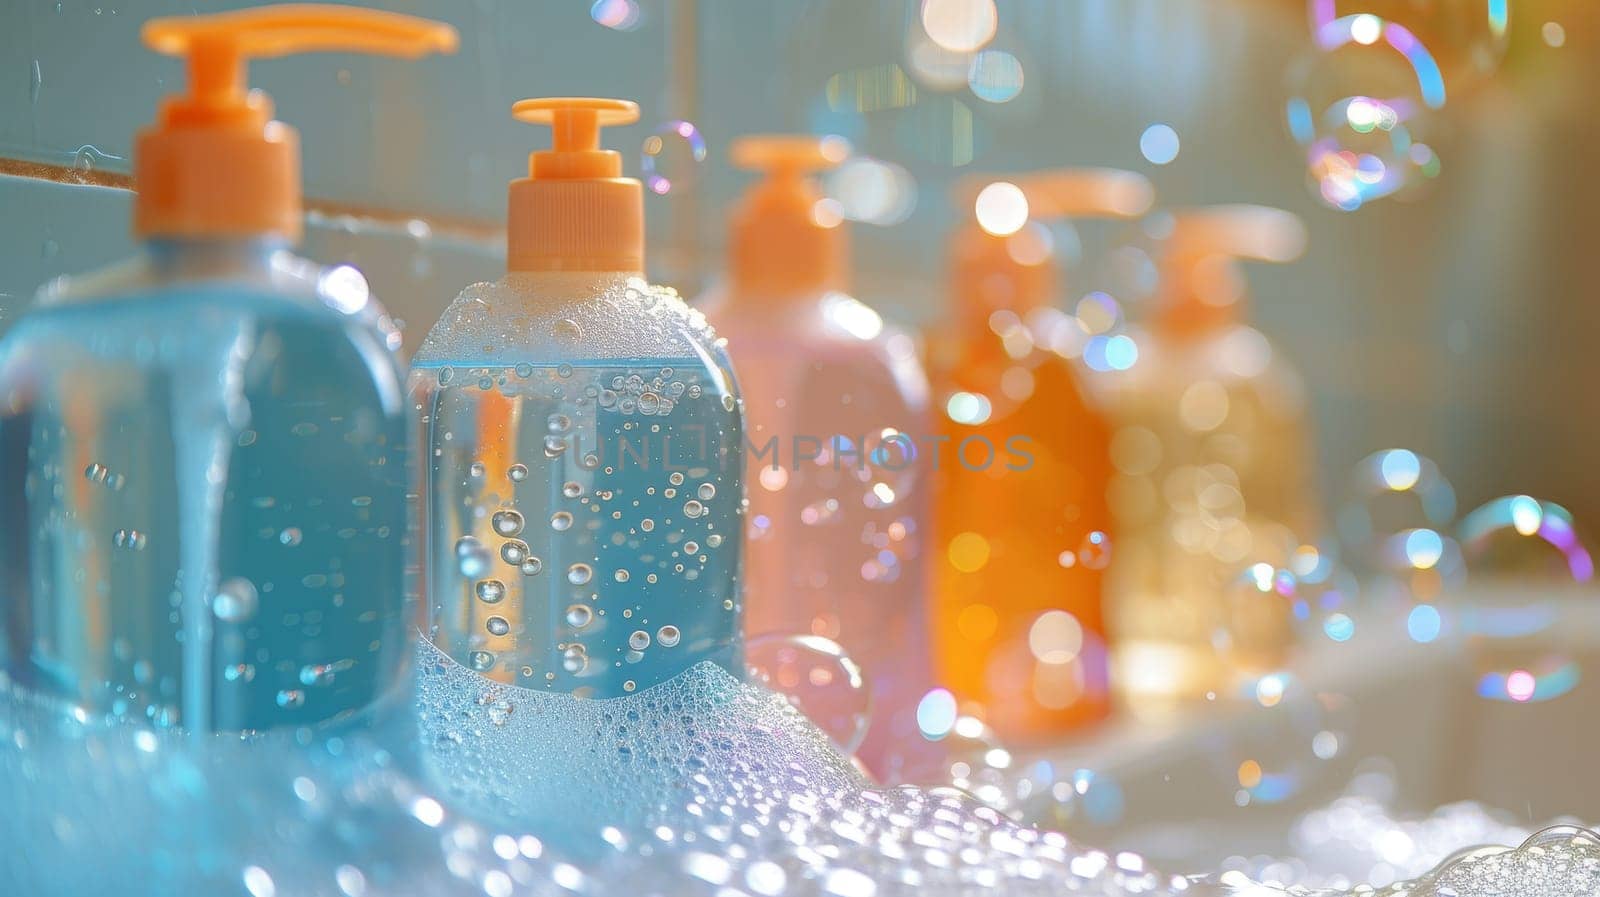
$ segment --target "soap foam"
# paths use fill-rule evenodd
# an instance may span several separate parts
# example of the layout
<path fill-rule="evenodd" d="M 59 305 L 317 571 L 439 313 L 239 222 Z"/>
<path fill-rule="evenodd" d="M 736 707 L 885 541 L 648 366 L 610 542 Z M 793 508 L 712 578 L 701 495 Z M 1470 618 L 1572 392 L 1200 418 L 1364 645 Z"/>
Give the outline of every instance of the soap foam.
<path fill-rule="evenodd" d="M 194 736 L 90 720 L 0 688 L 0 780 L 9 806 L 0 816 L 0 894 L 235 894 L 308 897 L 635 894 L 875 897 L 978 894 L 1335 896 L 1341 892 L 1257 883 L 1238 870 L 1196 879 L 1158 874 L 1136 854 L 1087 850 L 1060 834 L 1019 825 L 968 794 L 952 788 L 871 788 L 785 700 L 705 663 L 658 687 L 616 699 L 584 700 L 497 684 L 455 663 L 425 642 L 420 647 L 423 776 L 414 776 L 384 748 L 413 737 L 402 710 L 346 736 L 305 729 L 249 739 Z M 1600 834 L 1565 825 L 1542 832 L 1519 847 L 1463 851 L 1414 883 L 1344 891 L 1347 897 L 1571 897 L 1600 893 Z"/>

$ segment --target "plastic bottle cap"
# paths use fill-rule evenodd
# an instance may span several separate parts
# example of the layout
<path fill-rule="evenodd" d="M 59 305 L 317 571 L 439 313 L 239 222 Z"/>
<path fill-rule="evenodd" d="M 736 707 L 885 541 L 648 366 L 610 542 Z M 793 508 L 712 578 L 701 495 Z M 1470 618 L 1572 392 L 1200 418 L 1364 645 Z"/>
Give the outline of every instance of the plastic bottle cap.
<path fill-rule="evenodd" d="M 835 204 L 826 199 L 810 173 L 835 167 L 847 157 L 851 148 L 843 138 L 796 135 L 754 135 L 735 140 L 729 151 L 733 163 L 742 169 L 764 172 L 766 176 L 747 191 L 730 215 L 729 250 L 729 275 L 734 292 L 786 295 L 846 288 L 848 246 L 842 225 L 843 219 Z"/>
<path fill-rule="evenodd" d="M 296 241 L 302 230 L 298 137 L 295 129 L 272 119 L 272 102 L 263 92 L 247 90 L 245 64 L 250 58 L 271 58 L 302 52 L 337 50 L 414 58 L 433 52 L 453 52 L 458 44 L 455 29 L 445 24 L 400 14 L 324 4 L 289 4 L 209 15 L 154 19 L 146 23 L 141 34 L 146 45 L 160 54 L 188 57 L 189 94 L 165 98 L 156 124 L 141 131 L 136 139 L 134 232 L 141 237 L 190 237 L 280 235 Z"/>
<path fill-rule="evenodd" d="M 1170 336 L 1194 335 L 1233 323 L 1238 317 L 1246 287 L 1237 262 L 1241 259 L 1285 264 L 1298 258 L 1305 249 L 1307 238 L 1303 224 L 1295 214 L 1267 206 L 1236 204 L 1179 210 L 1172 213 L 1172 228 L 1162 257 L 1161 280 L 1166 298 L 1153 322 L 1156 329 Z"/>
<path fill-rule="evenodd" d="M 1058 299 L 1059 277 L 1050 237 L 1039 222 L 1064 218 L 1135 218 L 1147 212 L 1155 194 L 1148 180 L 1137 173 L 1107 168 L 1074 168 L 1043 170 L 1012 175 L 967 177 L 959 180 L 952 191 L 956 201 L 970 216 L 950 237 L 951 283 L 961 327 L 986 327 L 990 313 L 1004 309 L 1020 314 Z"/>
<path fill-rule="evenodd" d="M 512 181 L 509 188 L 507 266 L 512 271 L 642 271 L 644 243 L 642 184 L 636 179 L 622 177 L 621 154 L 600 148 L 601 127 L 630 124 L 639 120 L 639 107 L 630 100 L 570 97 L 525 99 L 512 105 L 515 120 L 552 127 L 552 149 L 530 154 L 529 177 Z"/>

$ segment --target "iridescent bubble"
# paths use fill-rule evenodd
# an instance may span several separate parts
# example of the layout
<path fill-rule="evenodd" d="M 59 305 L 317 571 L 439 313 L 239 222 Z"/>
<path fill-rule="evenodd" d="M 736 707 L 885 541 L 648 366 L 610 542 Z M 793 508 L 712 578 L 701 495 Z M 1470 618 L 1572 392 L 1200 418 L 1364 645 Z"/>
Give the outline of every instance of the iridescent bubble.
<path fill-rule="evenodd" d="M 1476 668 L 1478 694 L 1486 699 L 1519 703 L 1543 702 L 1560 697 L 1575 689 L 1581 680 L 1580 652 L 1573 634 L 1561 624 L 1563 609 L 1590 599 L 1585 587 L 1594 579 L 1594 559 L 1564 506 L 1525 495 L 1514 495 L 1491 500 L 1465 516 L 1458 530 L 1468 585 L 1461 600 L 1441 608 L 1460 625 Z"/>
<path fill-rule="evenodd" d="M 748 639 L 745 648 L 745 662 L 751 678 L 782 695 L 822 730 L 844 754 L 853 754 L 860 746 L 871 720 L 871 696 L 860 668 L 835 641 L 814 635 L 796 636 L 767 634 Z"/>
<path fill-rule="evenodd" d="M 1309 6 L 1310 26 L 1319 44 L 1328 45 L 1347 35 L 1358 44 L 1371 45 L 1387 40 L 1386 25 L 1391 22 L 1403 24 L 1409 36 L 1428 48 L 1439 70 L 1441 80 L 1449 82 L 1453 90 L 1469 89 L 1495 70 L 1504 56 L 1508 41 L 1510 3 L 1506 0 L 1360 0 L 1312 0 Z"/>
<path fill-rule="evenodd" d="M 642 12 L 636 0 L 595 0 L 590 9 L 590 17 L 597 23 L 611 29 L 624 32 L 636 30 L 642 22 Z"/>
<path fill-rule="evenodd" d="M 1312 747 L 1321 732 L 1339 732 L 1346 717 L 1328 708 L 1315 692 L 1289 673 L 1275 671 L 1243 682 L 1226 700 L 1242 717 L 1239 725 L 1230 727 L 1213 758 L 1222 787 L 1232 789 L 1236 806 L 1280 804 L 1325 781 L 1333 772 Z"/>
<path fill-rule="evenodd" d="M 669 120 L 656 127 L 643 143 L 640 162 L 641 178 L 652 193 L 663 196 L 673 189 L 673 181 L 661 172 L 663 155 L 671 145 L 682 145 L 686 150 L 687 161 L 691 165 L 704 161 L 707 155 L 707 145 L 702 135 L 693 123 L 683 120 Z"/>
<path fill-rule="evenodd" d="M 1456 493 L 1433 461 L 1409 449 L 1395 448 L 1372 453 L 1355 467 L 1346 497 L 1337 515 L 1337 525 L 1345 559 L 1369 586 L 1368 592 L 1378 601 L 1389 604 L 1437 601 L 1451 571 L 1448 560 L 1444 568 L 1434 565 L 1418 568 L 1404 550 L 1407 538 L 1414 538 L 1415 560 L 1426 560 L 1428 536 L 1409 536 L 1396 540 L 1400 534 L 1423 530 L 1445 533 L 1456 518 Z"/>
<path fill-rule="evenodd" d="M 1415 142 L 1426 125 L 1426 114 L 1445 105 L 1445 81 L 1431 52 L 1406 26 L 1365 13 L 1335 18 L 1315 29 L 1317 50 L 1294 65 L 1289 72 L 1290 94 L 1285 107 L 1289 132 L 1302 147 L 1313 192 L 1331 207 L 1352 212 L 1367 202 L 1396 193 L 1408 185 L 1437 174 L 1438 162 L 1431 150 Z"/>

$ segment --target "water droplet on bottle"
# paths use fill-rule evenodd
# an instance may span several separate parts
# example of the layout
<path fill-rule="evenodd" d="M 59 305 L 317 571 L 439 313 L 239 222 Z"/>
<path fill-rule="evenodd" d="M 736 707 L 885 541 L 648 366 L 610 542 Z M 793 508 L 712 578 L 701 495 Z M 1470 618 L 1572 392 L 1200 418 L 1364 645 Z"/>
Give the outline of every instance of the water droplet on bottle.
<path fill-rule="evenodd" d="M 567 446 L 565 439 L 561 435 L 551 434 L 544 437 L 544 453 L 547 459 L 554 459 L 560 456 L 565 450 Z"/>
<path fill-rule="evenodd" d="M 212 601 L 213 614 L 220 620 L 231 623 L 236 623 L 253 618 L 257 611 L 259 604 L 258 590 L 250 580 L 240 577 L 234 577 L 223 581 Z"/>
<path fill-rule="evenodd" d="M 582 563 L 575 563 L 569 567 L 567 577 L 570 582 L 575 585 L 584 585 L 590 582 L 592 575 L 592 569 L 589 565 Z"/>
<path fill-rule="evenodd" d="M 637 686 L 635 681 L 630 679 L 625 681 L 623 684 L 624 691 L 630 693 L 634 691 Z"/>
<path fill-rule="evenodd" d="M 493 579 L 487 579 L 476 582 L 475 591 L 477 598 L 487 604 L 494 604 L 500 602 L 505 596 L 505 586 L 501 581 Z"/>
<path fill-rule="evenodd" d="M 291 709 L 302 707 L 305 702 L 305 693 L 298 689 L 287 689 L 278 691 L 276 698 L 276 703 L 280 708 Z"/>
<path fill-rule="evenodd" d="M 479 479 L 483 478 L 486 474 L 486 466 L 484 463 L 475 461 L 470 464 L 469 473 L 472 478 Z"/>
<path fill-rule="evenodd" d="M 499 535 L 508 537 L 518 535 L 523 531 L 525 524 L 523 516 L 518 511 L 508 509 L 495 512 L 492 518 L 492 526 Z"/>
<path fill-rule="evenodd" d="M 570 529 L 573 524 L 574 518 L 570 512 L 562 511 L 558 511 L 551 516 L 550 523 L 551 528 L 559 533 Z"/>
<path fill-rule="evenodd" d="M 713 549 L 719 547 L 723 542 L 723 538 L 721 534 L 714 534 L 707 535 L 706 541 L 708 546 Z"/>
<path fill-rule="evenodd" d="M 568 481 L 563 486 L 562 492 L 565 497 L 571 499 L 577 498 L 581 496 L 583 492 L 583 487 L 578 483 L 574 481 Z"/>
<path fill-rule="evenodd" d="M 691 540 L 684 543 L 683 548 L 683 553 L 686 555 L 691 556 L 699 553 L 699 546 L 697 542 Z"/>
<path fill-rule="evenodd" d="M 550 433 L 555 434 L 566 433 L 571 427 L 571 420 L 566 414 L 558 413 L 553 413 L 547 417 L 547 428 Z"/>
<path fill-rule="evenodd" d="M 639 525 L 641 530 L 645 532 L 652 532 L 655 528 L 655 521 L 651 518 L 644 518 Z"/>
<path fill-rule="evenodd" d="M 678 644 L 681 638 L 681 634 L 677 626 L 669 624 L 659 628 L 656 635 L 656 642 L 663 647 L 669 648 L 674 647 Z"/>
<path fill-rule="evenodd" d="M 651 639 L 649 633 L 643 630 L 636 630 L 630 634 L 628 643 L 630 648 L 635 651 L 642 651 L 649 646 Z"/>
<path fill-rule="evenodd" d="M 714 484 L 708 483 L 703 483 L 698 487 L 697 494 L 699 499 L 703 501 L 711 500 L 716 494 L 716 488 Z"/>
<path fill-rule="evenodd" d="M 669 482 L 674 486 L 683 484 L 685 477 L 681 472 L 672 472 L 669 476 Z"/>
<path fill-rule="evenodd" d="M 573 604 L 566 609 L 565 618 L 568 625 L 576 629 L 584 628 L 592 621 L 593 613 L 589 606 L 582 604 Z"/>
<path fill-rule="evenodd" d="M 704 512 L 705 508 L 700 501 L 692 499 L 685 503 L 683 510 L 686 517 L 693 519 L 700 517 Z"/>
<path fill-rule="evenodd" d="M 492 668 L 496 657 L 490 652 L 478 650 L 470 652 L 469 657 L 469 663 L 472 669 L 481 672 L 487 671 Z"/>
<path fill-rule="evenodd" d="M 527 479 L 529 473 L 529 469 L 525 464 L 517 463 L 511 466 L 508 471 L 509 478 L 514 482 L 521 482 Z"/>
<path fill-rule="evenodd" d="M 542 570 L 542 560 L 537 557 L 530 556 L 523 560 L 520 566 L 521 573 L 525 576 L 533 576 L 539 574 Z"/>
<path fill-rule="evenodd" d="M 485 625 L 488 632 L 495 636 L 504 636 L 508 634 L 510 630 L 510 626 L 508 622 L 504 617 L 498 616 L 491 616 L 486 620 Z"/>

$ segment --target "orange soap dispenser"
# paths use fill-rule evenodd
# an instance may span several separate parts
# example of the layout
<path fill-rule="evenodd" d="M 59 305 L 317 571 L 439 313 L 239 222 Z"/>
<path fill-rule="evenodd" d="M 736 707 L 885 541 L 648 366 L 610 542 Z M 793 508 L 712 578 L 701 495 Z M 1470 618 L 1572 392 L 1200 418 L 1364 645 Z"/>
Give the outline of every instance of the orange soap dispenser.
<path fill-rule="evenodd" d="M 1074 363 L 1054 348 L 1060 327 L 1075 328 L 1078 322 L 1054 308 L 1062 295 L 1057 258 L 1043 220 L 1071 217 L 1133 218 L 1150 208 L 1154 191 L 1138 174 L 1112 170 L 1061 169 L 1001 180 L 963 182 L 957 189 L 971 215 L 950 238 L 951 309 L 944 327 L 932 335 L 931 369 L 941 451 L 935 459 L 938 497 L 932 547 L 939 674 L 945 685 L 1004 737 L 1021 740 L 1047 737 L 1103 717 L 1109 706 L 1101 587 L 1111 548 L 1111 520 L 1105 489 L 1111 473 L 1108 422 L 1086 402 Z"/>
<path fill-rule="evenodd" d="M 1284 263 L 1299 257 L 1305 245 L 1305 230 L 1294 214 L 1262 206 L 1224 205 L 1176 211 L 1161 263 L 1161 297 L 1136 366 L 1120 374 L 1112 391 L 1120 425 L 1115 441 L 1118 471 L 1112 492 L 1121 550 L 1113 584 L 1117 680 L 1135 710 L 1159 708 L 1164 702 L 1226 688 L 1234 678 L 1277 668 L 1292 640 L 1289 602 L 1262 599 L 1259 590 L 1232 587 L 1246 566 L 1262 562 L 1284 567 L 1297 544 L 1314 538 L 1317 515 L 1303 385 L 1294 371 L 1243 315 L 1245 286 L 1238 260 Z"/>

